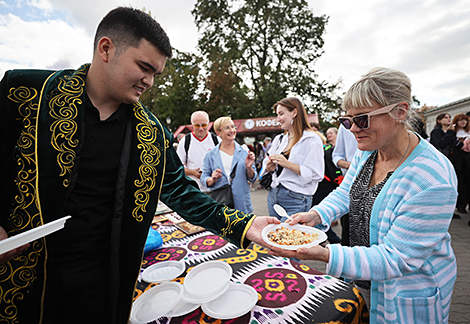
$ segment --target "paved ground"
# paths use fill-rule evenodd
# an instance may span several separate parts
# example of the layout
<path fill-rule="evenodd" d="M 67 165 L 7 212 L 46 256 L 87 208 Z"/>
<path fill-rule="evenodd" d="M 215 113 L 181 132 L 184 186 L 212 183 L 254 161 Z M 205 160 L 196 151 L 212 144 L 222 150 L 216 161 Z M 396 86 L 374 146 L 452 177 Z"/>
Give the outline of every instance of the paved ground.
<path fill-rule="evenodd" d="M 470 322 L 470 233 L 470 227 L 468 224 L 470 220 L 470 213 L 465 214 L 458 214 L 462 217 L 459 219 L 453 219 L 450 228 L 450 233 L 452 237 L 452 245 L 457 259 L 458 269 L 457 280 L 454 288 L 450 313 L 449 324 L 469 324 Z M 267 191 L 263 189 L 251 191 L 252 200 L 255 214 L 261 216 L 268 215 L 267 202 Z M 324 263 L 315 261 L 302 261 L 310 266 L 320 271 L 324 272 L 326 267 Z M 341 231 L 341 226 L 339 225 L 332 228 L 340 237 Z"/>

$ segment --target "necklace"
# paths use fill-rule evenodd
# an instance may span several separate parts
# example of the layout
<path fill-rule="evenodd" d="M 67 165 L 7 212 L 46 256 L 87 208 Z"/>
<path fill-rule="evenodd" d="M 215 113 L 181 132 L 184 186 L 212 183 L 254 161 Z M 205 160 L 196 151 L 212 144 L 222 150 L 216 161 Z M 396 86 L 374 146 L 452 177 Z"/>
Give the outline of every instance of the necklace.
<path fill-rule="evenodd" d="M 392 172 L 395 171 L 400 164 L 403 160 L 407 153 L 410 147 L 411 141 L 411 137 L 409 131 L 408 134 L 408 138 L 409 140 L 407 148 L 405 152 L 401 158 L 400 160 L 392 171 Z"/>

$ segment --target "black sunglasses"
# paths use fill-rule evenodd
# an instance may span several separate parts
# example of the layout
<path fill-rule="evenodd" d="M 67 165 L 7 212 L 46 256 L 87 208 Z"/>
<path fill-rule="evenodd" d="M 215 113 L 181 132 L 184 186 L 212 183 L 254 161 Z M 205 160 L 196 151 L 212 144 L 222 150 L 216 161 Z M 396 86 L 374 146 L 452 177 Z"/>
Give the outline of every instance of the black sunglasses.
<path fill-rule="evenodd" d="M 352 117 L 347 117 L 345 116 L 338 119 L 341 124 L 347 129 L 351 129 L 353 122 L 357 127 L 361 129 L 368 129 L 370 125 L 370 116 L 378 115 L 388 113 L 394 109 L 395 107 L 399 105 L 400 104 L 393 104 L 376 110 L 369 113 L 364 114 Z"/>

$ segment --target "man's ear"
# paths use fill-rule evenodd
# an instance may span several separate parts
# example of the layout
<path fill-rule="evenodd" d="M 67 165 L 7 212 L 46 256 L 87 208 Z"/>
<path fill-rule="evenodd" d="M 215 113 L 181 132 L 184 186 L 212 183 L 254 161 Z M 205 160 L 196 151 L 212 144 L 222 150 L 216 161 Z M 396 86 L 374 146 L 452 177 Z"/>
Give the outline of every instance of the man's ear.
<path fill-rule="evenodd" d="M 103 62 L 107 63 L 108 62 L 113 51 L 115 51 L 115 47 L 111 39 L 107 37 L 103 37 L 98 41 L 97 48 L 97 54 L 99 55 Z"/>

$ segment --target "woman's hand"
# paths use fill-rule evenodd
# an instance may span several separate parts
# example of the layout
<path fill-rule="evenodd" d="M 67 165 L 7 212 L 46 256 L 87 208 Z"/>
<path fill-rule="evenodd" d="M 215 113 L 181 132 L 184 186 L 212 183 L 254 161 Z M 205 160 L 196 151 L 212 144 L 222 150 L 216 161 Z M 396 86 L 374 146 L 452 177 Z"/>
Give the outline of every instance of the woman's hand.
<path fill-rule="evenodd" d="M 273 172 L 275 171 L 277 166 L 275 166 L 277 165 L 273 163 L 275 162 L 273 162 L 268 158 L 266 166 L 266 171 L 269 172 Z"/>
<path fill-rule="evenodd" d="M 286 250 L 276 247 L 269 246 L 270 250 L 268 253 L 275 256 L 279 256 L 291 258 L 295 258 L 303 260 L 314 260 L 321 261 L 327 263 L 329 262 L 329 249 L 318 245 L 308 248 L 300 248 L 295 251 L 291 250 Z"/>
<path fill-rule="evenodd" d="M 248 154 L 245 160 L 245 165 L 247 169 L 251 169 L 253 164 L 255 160 L 255 156 L 253 152 L 248 152 Z"/>
<path fill-rule="evenodd" d="M 290 170 L 299 175 L 300 175 L 300 166 L 297 164 L 290 162 L 284 155 L 280 154 L 276 154 L 269 156 L 269 158 L 274 164 Z"/>
<path fill-rule="evenodd" d="M 255 160 L 255 156 L 253 152 L 248 152 L 248 154 L 245 160 L 245 164 L 246 168 L 247 176 L 248 179 L 252 179 L 254 177 L 255 173 L 252 167 Z"/>
<path fill-rule="evenodd" d="M 288 168 L 289 162 L 284 155 L 280 154 L 275 154 L 270 156 L 269 155 L 269 160 L 273 162 L 274 164 L 279 165 L 285 168 Z"/>
<path fill-rule="evenodd" d="M 207 180 L 207 186 L 210 187 L 214 185 L 217 181 L 218 179 L 222 177 L 222 170 L 220 169 L 215 169 L 212 173 L 211 178 L 210 176 Z"/>
<path fill-rule="evenodd" d="M 222 170 L 220 169 L 215 169 L 212 173 L 211 177 L 216 181 L 220 178 L 222 177 Z"/>
<path fill-rule="evenodd" d="M 314 226 L 321 223 L 321 219 L 319 215 L 316 211 L 312 210 L 313 211 L 297 213 L 293 215 L 290 216 L 292 220 L 288 219 L 285 222 L 291 225 L 294 225 L 298 223 L 309 226 L 313 227 Z"/>

